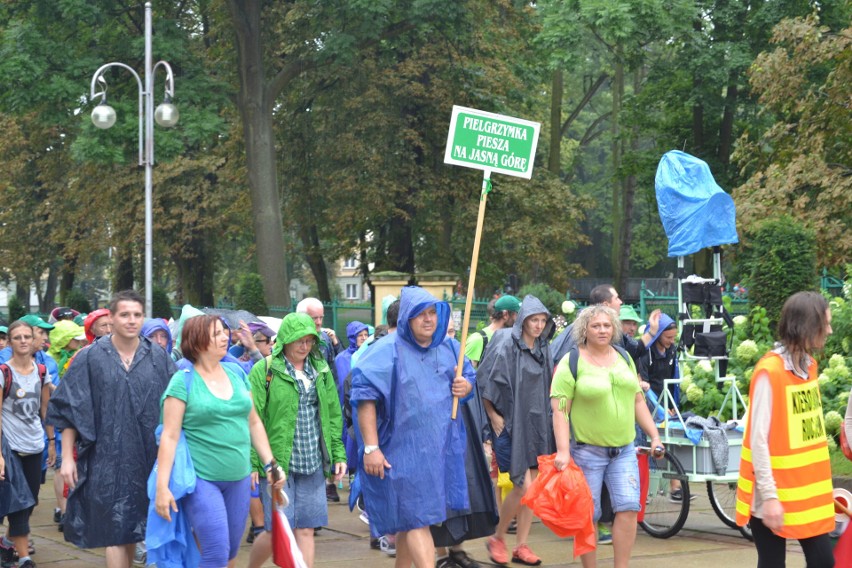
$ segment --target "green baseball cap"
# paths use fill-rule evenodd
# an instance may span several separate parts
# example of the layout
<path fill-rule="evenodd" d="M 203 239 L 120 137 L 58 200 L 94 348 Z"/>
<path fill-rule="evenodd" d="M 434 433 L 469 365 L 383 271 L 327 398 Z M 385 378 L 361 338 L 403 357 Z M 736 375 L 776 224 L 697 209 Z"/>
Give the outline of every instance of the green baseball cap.
<path fill-rule="evenodd" d="M 521 301 L 517 297 L 510 295 L 503 295 L 495 302 L 494 307 L 495 311 L 502 311 L 504 310 L 512 312 L 519 312 L 521 305 Z"/>
<path fill-rule="evenodd" d="M 33 314 L 29 314 L 19 319 L 34 327 L 39 327 L 49 331 L 54 329 L 54 326 L 46 322 L 40 317 Z"/>
<path fill-rule="evenodd" d="M 632 305 L 621 305 L 619 319 L 624 320 L 634 321 L 641 324 L 643 320 L 641 319 L 635 310 Z"/>
<path fill-rule="evenodd" d="M 0 326 L 0 333 L 8 334 L 8 327 L 6 326 Z"/>

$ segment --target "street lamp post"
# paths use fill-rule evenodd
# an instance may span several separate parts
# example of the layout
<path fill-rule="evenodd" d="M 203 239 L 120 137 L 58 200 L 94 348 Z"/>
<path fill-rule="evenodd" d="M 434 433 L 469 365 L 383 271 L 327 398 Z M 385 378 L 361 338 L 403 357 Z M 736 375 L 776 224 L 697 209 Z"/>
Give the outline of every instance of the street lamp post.
<path fill-rule="evenodd" d="M 119 67 L 127 70 L 135 77 L 138 86 L 139 142 L 139 165 L 145 167 L 145 311 L 148 318 L 152 317 L 152 259 L 153 236 L 152 209 L 152 170 L 154 162 L 154 120 L 162 127 L 171 127 L 178 123 L 179 113 L 171 101 L 174 93 L 174 79 L 172 69 L 166 61 L 160 61 L 152 66 L 152 5 L 147 1 L 144 6 L 145 11 L 144 32 L 144 81 L 132 67 L 120 62 L 112 62 L 101 66 L 92 77 L 90 95 L 92 100 L 100 96 L 100 101 L 92 112 L 91 119 L 96 127 L 104 129 L 110 128 L 116 122 L 116 111 L 107 104 L 105 71 L 112 67 Z M 154 74 L 161 65 L 165 69 L 166 75 L 164 102 L 154 110 L 153 99 Z M 98 84 L 102 85 L 102 90 L 96 94 Z"/>

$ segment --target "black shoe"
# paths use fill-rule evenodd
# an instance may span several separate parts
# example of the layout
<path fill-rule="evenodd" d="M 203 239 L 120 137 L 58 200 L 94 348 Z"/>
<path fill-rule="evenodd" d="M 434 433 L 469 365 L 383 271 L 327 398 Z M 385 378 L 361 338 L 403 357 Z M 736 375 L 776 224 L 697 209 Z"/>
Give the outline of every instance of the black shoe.
<path fill-rule="evenodd" d="M 435 568 L 461 568 L 454 562 L 448 557 L 444 557 L 437 560 Z"/>
<path fill-rule="evenodd" d="M 35 549 L 34 543 L 32 539 L 28 539 L 28 553 L 31 555 L 35 554 L 36 550 Z"/>
<path fill-rule="evenodd" d="M 376 550 L 380 550 L 380 539 L 378 538 L 371 538 L 370 541 L 370 548 Z"/>
<path fill-rule="evenodd" d="M 336 485 L 332 483 L 326 485 L 326 491 L 327 501 L 332 502 L 340 502 L 340 498 L 337 489 Z"/>
<path fill-rule="evenodd" d="M 53 518 L 53 522 L 55 523 L 59 523 L 61 519 L 62 514 L 60 509 L 56 508 L 54 510 Z"/>
<path fill-rule="evenodd" d="M 18 558 L 17 552 L 13 546 L 6 546 L 0 541 L 0 562 L 4 568 L 8 566 L 16 566 Z"/>
<path fill-rule="evenodd" d="M 59 532 L 64 532 L 65 514 L 61 514 L 60 520 L 57 526 Z"/>
<path fill-rule="evenodd" d="M 480 564 L 472 558 L 463 550 L 455 551 L 449 550 L 449 557 L 455 564 L 461 568 L 481 568 Z"/>
<path fill-rule="evenodd" d="M 513 519 L 510 523 L 507 528 L 507 533 L 510 534 L 516 534 L 517 530 L 517 521 Z"/>
<path fill-rule="evenodd" d="M 36 568 L 36 564 L 30 559 L 26 560 L 21 564 L 18 564 L 18 568 Z"/>

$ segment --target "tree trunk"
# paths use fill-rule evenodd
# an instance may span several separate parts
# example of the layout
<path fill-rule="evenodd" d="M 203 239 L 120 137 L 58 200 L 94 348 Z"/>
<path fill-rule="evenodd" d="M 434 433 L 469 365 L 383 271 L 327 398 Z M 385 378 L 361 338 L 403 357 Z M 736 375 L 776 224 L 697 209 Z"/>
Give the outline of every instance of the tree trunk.
<path fill-rule="evenodd" d="M 280 195 L 278 187 L 272 113 L 276 90 L 268 88 L 265 79 L 260 20 L 262 4 L 259 0 L 227 0 L 235 32 L 240 86 L 237 99 L 242 121 L 252 210 L 252 216 L 256 242 L 256 256 L 258 269 L 264 284 L 266 303 L 271 306 L 290 306 L 289 283 L 286 265 Z"/>
<path fill-rule="evenodd" d="M 561 150 L 562 128 L 561 110 L 563 95 L 563 70 L 559 68 L 554 71 L 552 82 L 551 108 L 550 119 L 550 150 L 548 164 L 549 171 L 555 175 L 559 175 L 561 171 Z"/>
<path fill-rule="evenodd" d="M 215 255 L 206 250 L 207 246 L 202 244 L 200 251 L 197 244 L 191 247 L 198 253 L 192 257 L 184 256 L 173 256 L 173 261 L 177 270 L 178 284 L 181 291 L 182 303 L 188 303 L 195 306 L 215 307 L 215 301 L 213 293 L 213 286 L 215 259 Z M 210 242 L 209 240 L 197 239 L 199 243 Z"/>
<path fill-rule="evenodd" d="M 134 288 L 134 275 L 132 253 L 132 247 L 128 242 L 114 248 L 115 256 L 115 272 L 113 280 L 113 291 L 120 291 Z"/>
<path fill-rule="evenodd" d="M 59 290 L 60 301 L 63 305 L 67 303 L 67 295 L 73 288 L 76 276 L 77 260 L 77 256 L 73 255 L 72 257 L 65 259 L 62 265 Z"/>
<path fill-rule="evenodd" d="M 58 282 L 59 262 L 55 261 L 49 265 L 48 272 L 48 276 L 45 288 L 44 297 L 46 304 L 51 305 L 56 305 L 56 298 Z"/>
<path fill-rule="evenodd" d="M 321 249 L 316 225 L 307 221 L 299 224 L 299 234 L 304 250 L 305 258 L 309 266 L 317 284 L 318 294 L 320 300 L 324 302 L 332 302 L 332 296 L 330 292 L 328 269 Z"/>
<path fill-rule="evenodd" d="M 739 72 L 736 70 L 732 70 L 729 75 L 725 103 L 722 120 L 720 126 L 718 156 L 719 161 L 726 166 L 730 163 L 730 157 L 732 149 L 733 137 L 733 130 L 738 94 L 738 88 Z"/>
<path fill-rule="evenodd" d="M 612 89 L 611 147 L 612 151 L 612 198 L 610 206 L 612 213 L 612 265 L 614 280 L 617 284 L 625 276 L 621 273 L 622 267 L 622 225 L 625 220 L 623 216 L 623 194 L 624 190 L 620 173 L 623 151 L 620 128 L 620 114 L 624 92 L 624 65 L 618 54 L 616 57 Z"/>

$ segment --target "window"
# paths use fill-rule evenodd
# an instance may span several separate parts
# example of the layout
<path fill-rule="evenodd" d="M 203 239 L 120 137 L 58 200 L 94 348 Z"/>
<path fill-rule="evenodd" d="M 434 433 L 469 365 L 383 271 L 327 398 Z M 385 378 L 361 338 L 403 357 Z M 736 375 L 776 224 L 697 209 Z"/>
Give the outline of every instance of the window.
<path fill-rule="evenodd" d="M 345 259 L 343 264 L 343 268 L 346 269 L 357 269 L 359 265 L 358 260 L 354 257 L 350 257 L 346 259 Z"/>
<path fill-rule="evenodd" d="M 359 297 L 358 284 L 346 284 L 345 295 L 347 300 L 355 300 L 360 299 Z"/>

